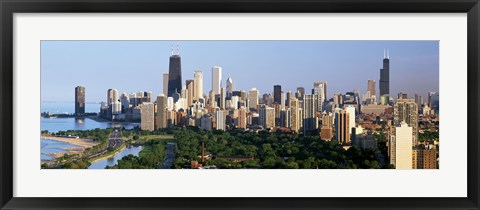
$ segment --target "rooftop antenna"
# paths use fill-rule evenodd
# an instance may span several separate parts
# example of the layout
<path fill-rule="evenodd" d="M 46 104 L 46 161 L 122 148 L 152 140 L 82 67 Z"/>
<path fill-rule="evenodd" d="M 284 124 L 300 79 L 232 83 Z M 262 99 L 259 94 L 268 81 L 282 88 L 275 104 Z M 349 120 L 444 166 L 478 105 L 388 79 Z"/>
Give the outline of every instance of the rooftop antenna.
<path fill-rule="evenodd" d="M 179 55 L 179 41 L 177 41 L 177 55 Z"/>
<path fill-rule="evenodd" d="M 173 48 L 173 43 L 171 46 L 171 55 L 175 54 L 174 53 Z"/>
<path fill-rule="evenodd" d="M 387 59 L 389 59 L 389 50 L 387 50 Z"/>
<path fill-rule="evenodd" d="M 384 60 L 386 57 L 386 50 L 384 48 Z"/>

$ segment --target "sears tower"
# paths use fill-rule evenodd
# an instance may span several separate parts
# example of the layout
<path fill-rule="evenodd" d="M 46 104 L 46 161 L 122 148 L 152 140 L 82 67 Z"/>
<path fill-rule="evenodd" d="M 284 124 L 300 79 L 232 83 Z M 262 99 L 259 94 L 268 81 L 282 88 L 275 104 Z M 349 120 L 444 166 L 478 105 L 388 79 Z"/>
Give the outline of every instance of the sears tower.
<path fill-rule="evenodd" d="M 380 70 L 380 78 L 379 83 L 380 97 L 384 95 L 389 95 L 389 53 L 387 50 L 386 54 L 384 50 L 383 68 L 381 69 Z"/>
<path fill-rule="evenodd" d="M 178 44 L 177 45 L 177 50 L 175 54 L 172 46 L 172 55 L 170 56 L 169 65 L 168 88 L 168 97 L 172 97 L 174 93 L 180 93 L 182 88 L 181 66 L 181 59 L 179 55 L 179 51 Z"/>

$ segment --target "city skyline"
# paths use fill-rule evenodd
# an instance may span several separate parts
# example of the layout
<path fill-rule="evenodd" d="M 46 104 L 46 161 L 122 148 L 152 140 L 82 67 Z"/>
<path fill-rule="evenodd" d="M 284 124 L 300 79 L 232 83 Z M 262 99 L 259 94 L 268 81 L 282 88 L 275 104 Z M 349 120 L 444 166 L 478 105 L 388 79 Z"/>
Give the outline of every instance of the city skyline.
<path fill-rule="evenodd" d="M 274 85 L 281 85 L 284 92 L 295 92 L 297 87 L 304 87 L 306 93 L 310 93 L 315 81 L 327 81 L 328 87 L 327 99 L 332 97 L 334 93 L 351 92 L 357 88 L 362 95 L 367 89 L 367 80 L 375 80 L 379 92 L 380 71 L 383 67 L 384 50 L 388 48 L 390 61 L 390 96 L 395 97 L 397 93 L 403 92 L 412 97 L 415 92 L 425 97 L 428 91 L 438 92 L 438 42 L 434 41 L 180 41 L 176 51 L 182 59 L 181 87 L 185 86 L 185 80 L 194 80 L 194 71 L 203 71 L 203 94 L 207 94 L 212 88 L 212 68 L 219 65 L 222 69 L 221 87 L 226 88 L 226 78 L 232 78 L 235 89 L 248 91 L 255 87 L 261 94 L 274 92 Z M 155 97 L 163 92 L 163 74 L 169 71 L 169 58 L 173 53 L 172 47 L 177 43 L 172 41 L 42 41 L 42 101 L 52 101 L 73 102 L 69 89 L 78 85 L 84 86 L 87 93 L 84 100 L 88 103 L 106 101 L 105 90 L 112 88 L 119 90 L 119 94 L 123 92 L 152 91 Z M 197 45 L 213 46 L 206 53 L 194 54 L 199 49 Z M 274 52 L 266 51 L 257 60 L 258 50 L 269 50 L 278 49 Z M 88 71 L 106 69 L 90 76 Z M 120 47 L 126 47 L 124 52 L 114 50 Z M 76 84 L 68 84 L 73 76 Z M 224 47 L 230 49 L 226 56 Z M 299 78 L 294 80 L 285 80 L 285 78 Z M 299 54 L 294 50 L 303 50 Z M 251 64 L 244 60 L 252 60 Z M 98 49 L 95 53 L 91 49 Z M 85 64 L 79 66 L 80 61 Z M 329 66 L 331 70 L 324 70 Z M 79 68 L 86 69 L 82 72 Z M 223 48 L 217 45 L 225 45 Z M 69 71 L 64 69 L 74 69 Z"/>

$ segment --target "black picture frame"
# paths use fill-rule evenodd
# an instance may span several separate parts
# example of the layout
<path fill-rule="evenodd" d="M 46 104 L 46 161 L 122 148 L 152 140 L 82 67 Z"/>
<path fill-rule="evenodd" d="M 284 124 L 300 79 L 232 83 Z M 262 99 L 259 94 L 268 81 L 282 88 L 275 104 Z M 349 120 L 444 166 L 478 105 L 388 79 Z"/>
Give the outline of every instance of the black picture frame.
<path fill-rule="evenodd" d="M 478 0 L 338 0 L 252 0 L 248 1 L 236 0 L 87 0 L 0 0 L 1 18 L 1 52 L 0 117 L 1 121 L 0 132 L 0 187 L 1 191 L 0 202 L 1 209 L 160 209 L 375 209 L 479 209 L 479 143 L 479 128 L 478 124 L 479 114 L 479 55 L 479 20 L 480 6 Z M 256 12 L 277 13 L 281 12 L 296 13 L 403 13 L 468 13 L 468 22 L 468 165 L 468 196 L 464 198 L 309 198 L 22 198 L 13 197 L 13 129 L 13 111 L 15 107 L 13 100 L 13 13 L 128 13 L 152 13 L 156 12 L 175 13 L 193 13 L 212 12 L 243 13 Z"/>

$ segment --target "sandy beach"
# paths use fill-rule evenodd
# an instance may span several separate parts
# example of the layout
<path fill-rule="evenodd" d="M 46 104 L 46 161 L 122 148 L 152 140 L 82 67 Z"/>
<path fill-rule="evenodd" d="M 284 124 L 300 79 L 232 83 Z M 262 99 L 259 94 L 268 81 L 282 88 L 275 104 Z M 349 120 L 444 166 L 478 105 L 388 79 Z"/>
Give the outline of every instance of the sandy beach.
<path fill-rule="evenodd" d="M 86 148 L 92 147 L 98 144 L 98 143 L 90 139 L 83 139 L 71 138 L 59 137 L 47 135 L 43 135 L 42 134 L 41 139 L 46 139 L 64 142 L 67 143 L 82 147 L 85 149 Z"/>

